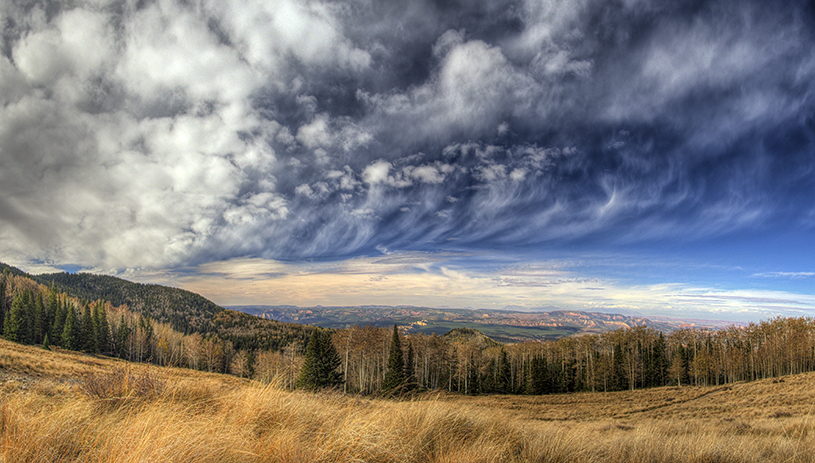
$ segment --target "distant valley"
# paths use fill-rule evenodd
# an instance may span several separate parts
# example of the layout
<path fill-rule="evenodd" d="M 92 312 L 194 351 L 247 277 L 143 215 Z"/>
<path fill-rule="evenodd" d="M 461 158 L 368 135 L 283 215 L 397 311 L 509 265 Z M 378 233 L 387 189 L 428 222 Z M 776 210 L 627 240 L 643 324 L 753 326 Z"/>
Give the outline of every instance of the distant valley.
<path fill-rule="evenodd" d="M 330 328 L 344 328 L 369 325 L 379 327 L 391 326 L 395 323 L 408 333 L 434 334 L 441 335 L 455 328 L 469 328 L 476 329 L 498 342 L 507 343 L 556 339 L 573 335 L 597 333 L 639 326 L 646 326 L 667 332 L 686 326 L 720 326 L 717 322 L 693 322 L 662 318 L 658 320 L 615 314 L 575 311 L 529 312 L 506 310 L 488 310 L 435 308 L 404 306 L 303 307 L 287 306 L 231 306 L 228 308 L 260 317 L 284 322 L 320 326 Z"/>

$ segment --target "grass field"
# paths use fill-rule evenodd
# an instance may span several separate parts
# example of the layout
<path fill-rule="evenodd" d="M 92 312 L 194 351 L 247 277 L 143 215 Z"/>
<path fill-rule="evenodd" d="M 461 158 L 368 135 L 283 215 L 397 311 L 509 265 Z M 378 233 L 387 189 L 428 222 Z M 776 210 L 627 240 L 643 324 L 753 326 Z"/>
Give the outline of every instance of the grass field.
<path fill-rule="evenodd" d="M 415 462 L 809 462 L 815 460 L 815 373 L 712 388 L 674 387 L 631 392 L 535 396 L 485 396 L 471 397 L 429 394 L 401 402 L 326 394 L 292 392 L 227 376 L 147 366 L 65 352 L 49 352 L 0 340 L 0 461 L 9 462 Z"/>

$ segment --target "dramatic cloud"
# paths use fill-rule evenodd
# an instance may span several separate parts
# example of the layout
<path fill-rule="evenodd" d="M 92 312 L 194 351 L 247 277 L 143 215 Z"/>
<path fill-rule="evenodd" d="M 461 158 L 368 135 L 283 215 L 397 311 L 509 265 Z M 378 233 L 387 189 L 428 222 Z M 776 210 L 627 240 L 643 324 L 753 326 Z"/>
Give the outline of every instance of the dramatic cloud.
<path fill-rule="evenodd" d="M 697 257 L 716 244 L 787 233 L 800 243 L 815 230 L 815 118 L 815 12 L 810 2 L 706 2 L 481 0 L 469 2 L 351 0 L 321 1 L 35 0 L 0 4 L 0 259 L 28 268 L 82 268 L 121 274 L 129 269 L 144 274 L 248 258 L 290 263 L 345 260 L 377 255 L 380 249 L 422 253 L 488 251 L 538 259 L 552 249 L 623 251 L 641 247 L 674 257 L 694 248 Z M 810 276 L 812 268 L 794 259 L 773 265 L 752 263 L 744 281 L 785 281 Z M 586 273 L 528 279 L 495 276 L 505 288 L 537 288 L 591 283 L 596 277 Z M 753 250 L 728 243 L 727 265 L 740 266 L 741 253 Z"/>

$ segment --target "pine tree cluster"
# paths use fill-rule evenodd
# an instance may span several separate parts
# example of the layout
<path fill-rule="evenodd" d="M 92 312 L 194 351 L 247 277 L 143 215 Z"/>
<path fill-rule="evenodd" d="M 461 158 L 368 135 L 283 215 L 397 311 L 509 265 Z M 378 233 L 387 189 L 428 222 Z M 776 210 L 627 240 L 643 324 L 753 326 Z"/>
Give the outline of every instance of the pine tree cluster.
<path fill-rule="evenodd" d="M 84 303 L 80 312 L 70 299 L 59 297 L 52 288 L 44 301 L 41 293 L 36 293 L 30 289 L 23 289 L 17 293 L 8 308 L 5 280 L 0 285 L 0 319 L 4 339 L 24 344 L 42 345 L 46 348 L 57 346 L 67 349 L 92 353 L 111 354 L 111 334 L 105 306 L 101 301 L 92 304 Z"/>
<path fill-rule="evenodd" d="M 311 390 L 336 387 L 342 383 L 342 377 L 338 370 L 341 364 L 341 360 L 332 342 L 330 332 L 321 328 L 316 328 L 312 332 L 306 348 L 304 363 L 296 382 L 296 388 Z"/>

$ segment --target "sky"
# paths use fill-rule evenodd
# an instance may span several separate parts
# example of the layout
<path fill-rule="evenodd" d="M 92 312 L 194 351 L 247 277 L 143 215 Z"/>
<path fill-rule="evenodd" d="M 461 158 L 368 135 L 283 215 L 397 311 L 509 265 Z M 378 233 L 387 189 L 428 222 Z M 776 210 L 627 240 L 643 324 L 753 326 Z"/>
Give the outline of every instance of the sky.
<path fill-rule="evenodd" d="M 190 289 L 224 305 L 404 305 L 541 310 L 560 309 L 744 321 L 815 314 L 815 8 L 809 1 L 455 0 L 0 0 L 0 260 L 33 273 L 86 271 Z"/>

